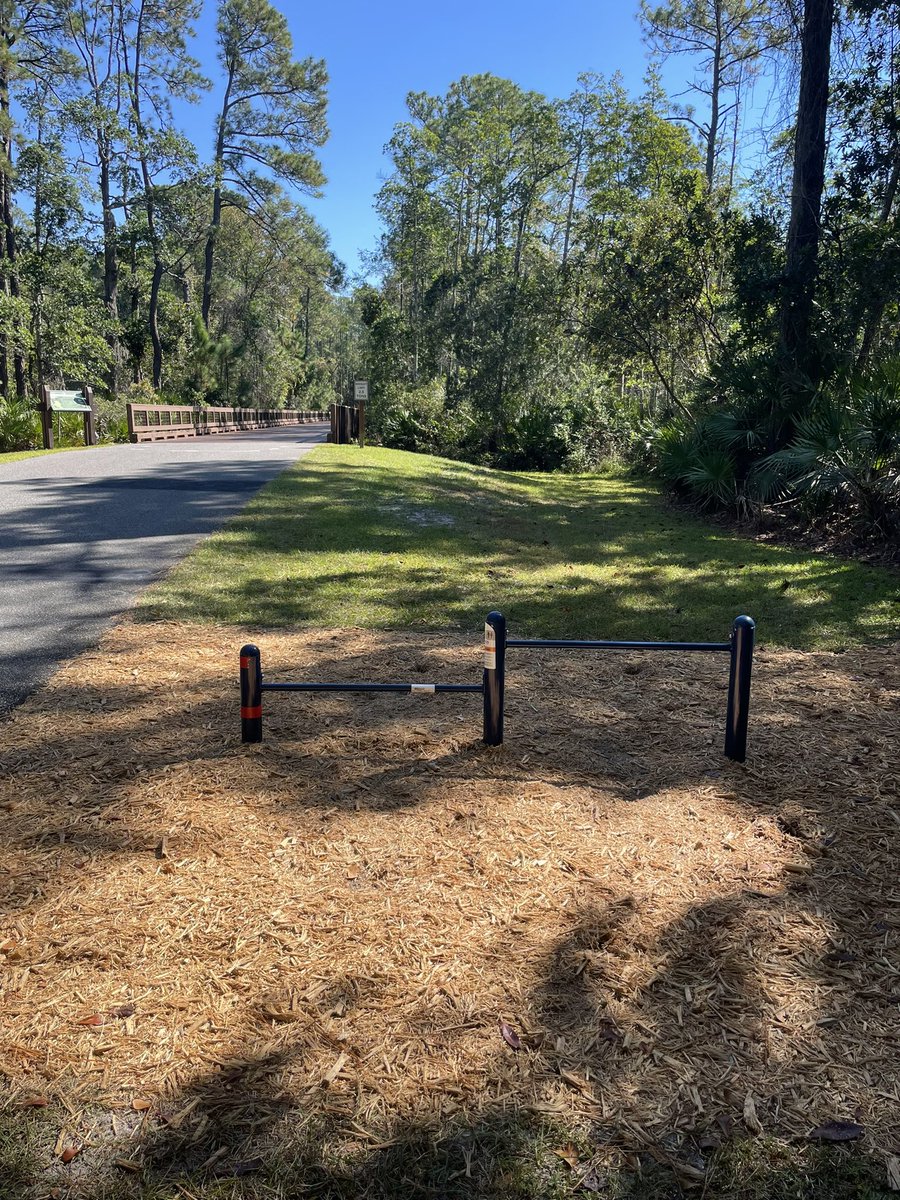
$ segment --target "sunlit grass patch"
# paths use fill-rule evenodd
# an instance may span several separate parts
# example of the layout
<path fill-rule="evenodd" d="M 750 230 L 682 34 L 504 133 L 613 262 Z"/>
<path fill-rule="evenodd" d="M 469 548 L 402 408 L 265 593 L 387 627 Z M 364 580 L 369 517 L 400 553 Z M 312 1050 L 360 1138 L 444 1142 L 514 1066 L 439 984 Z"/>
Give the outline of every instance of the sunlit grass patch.
<path fill-rule="evenodd" d="M 41 449 L 22 451 L 0 453 L 0 466 L 22 460 L 43 456 L 49 454 L 54 454 L 66 452 L 72 450 L 81 450 L 95 448 L 82 445 L 64 446 L 55 447 L 51 450 Z"/>
<path fill-rule="evenodd" d="M 261 626 L 477 628 L 489 608 L 500 608 L 518 633 L 539 636 L 585 636 L 658 639 L 724 638 L 735 615 L 744 611 L 755 617 L 766 643 L 799 648 L 835 649 L 895 637 L 900 619 L 900 576 L 894 571 L 760 543 L 730 534 L 691 515 L 673 510 L 650 485 L 617 477 L 507 473 L 432 457 L 379 449 L 323 446 L 264 489 L 240 516 L 203 545 L 143 602 L 150 618 L 203 620 Z"/>

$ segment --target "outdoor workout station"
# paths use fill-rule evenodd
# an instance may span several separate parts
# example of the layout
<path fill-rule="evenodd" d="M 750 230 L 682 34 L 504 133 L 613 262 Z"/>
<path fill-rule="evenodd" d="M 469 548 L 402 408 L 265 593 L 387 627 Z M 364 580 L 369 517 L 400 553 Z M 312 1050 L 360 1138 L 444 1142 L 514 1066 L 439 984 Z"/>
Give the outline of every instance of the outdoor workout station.
<path fill-rule="evenodd" d="M 410 694 L 479 693 L 483 695 L 483 741 L 490 746 L 502 745 L 504 733 L 504 704 L 506 677 L 506 652 L 511 649 L 557 649 L 577 651 L 642 651 L 728 653 L 730 660 L 724 751 L 726 757 L 739 762 L 745 761 L 748 726 L 751 674 L 756 623 L 748 616 L 738 616 L 734 621 L 729 640 L 722 642 L 661 642 L 508 638 L 505 616 L 493 610 L 486 618 L 483 681 L 474 684 L 352 682 L 342 683 L 264 682 L 260 652 L 254 644 L 245 645 L 240 652 L 241 724 L 243 743 L 260 743 L 263 738 L 262 693 L 266 691 L 324 692 L 393 692 Z"/>
<path fill-rule="evenodd" d="M 97 441 L 94 416 L 93 399 L 93 389 L 87 386 L 77 390 L 52 390 L 43 384 L 40 389 L 40 408 L 44 449 L 54 449 L 53 414 L 67 412 L 79 413 L 83 416 L 84 432 L 84 442 L 86 446 L 95 445 Z"/>

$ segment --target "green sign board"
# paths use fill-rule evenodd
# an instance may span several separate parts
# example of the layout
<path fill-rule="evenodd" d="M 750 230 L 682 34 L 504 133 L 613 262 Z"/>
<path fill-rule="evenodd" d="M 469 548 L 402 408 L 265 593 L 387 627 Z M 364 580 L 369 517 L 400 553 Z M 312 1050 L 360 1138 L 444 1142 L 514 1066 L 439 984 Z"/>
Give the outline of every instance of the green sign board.
<path fill-rule="evenodd" d="M 90 405 L 87 404 L 81 391 L 49 391 L 51 411 L 72 412 L 90 412 Z"/>

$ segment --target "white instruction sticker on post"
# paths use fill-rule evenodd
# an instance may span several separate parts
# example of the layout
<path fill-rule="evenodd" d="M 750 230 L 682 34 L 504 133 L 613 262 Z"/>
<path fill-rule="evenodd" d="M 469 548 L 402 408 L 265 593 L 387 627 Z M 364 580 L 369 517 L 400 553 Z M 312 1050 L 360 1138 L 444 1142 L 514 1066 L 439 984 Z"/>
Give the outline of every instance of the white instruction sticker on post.
<path fill-rule="evenodd" d="M 435 684 L 420 684 L 414 683 L 410 685 L 410 693 L 435 694 Z"/>
<path fill-rule="evenodd" d="M 495 630 L 491 625 L 486 623 L 485 628 L 484 655 L 484 668 L 488 670 L 496 670 L 496 634 Z"/>

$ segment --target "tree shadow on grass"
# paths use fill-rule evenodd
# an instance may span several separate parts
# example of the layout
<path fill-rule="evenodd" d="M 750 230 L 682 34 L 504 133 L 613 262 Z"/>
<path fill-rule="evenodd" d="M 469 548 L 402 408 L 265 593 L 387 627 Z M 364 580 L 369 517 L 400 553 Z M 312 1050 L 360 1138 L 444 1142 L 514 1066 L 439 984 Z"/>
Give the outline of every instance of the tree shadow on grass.
<path fill-rule="evenodd" d="M 811 646 L 832 631 L 832 640 L 860 641 L 886 628 L 887 613 L 896 596 L 896 573 L 742 540 L 667 509 L 652 489 L 616 481 L 550 477 L 536 482 L 449 464 L 434 476 L 398 477 L 387 469 L 311 463 L 281 479 L 146 603 L 145 615 L 257 621 L 260 626 L 365 624 L 380 627 L 473 627 L 490 607 L 501 608 L 521 635 L 641 638 L 690 636 L 702 640 L 724 636 L 738 611 L 750 611 L 770 641 Z"/>

